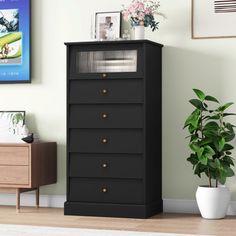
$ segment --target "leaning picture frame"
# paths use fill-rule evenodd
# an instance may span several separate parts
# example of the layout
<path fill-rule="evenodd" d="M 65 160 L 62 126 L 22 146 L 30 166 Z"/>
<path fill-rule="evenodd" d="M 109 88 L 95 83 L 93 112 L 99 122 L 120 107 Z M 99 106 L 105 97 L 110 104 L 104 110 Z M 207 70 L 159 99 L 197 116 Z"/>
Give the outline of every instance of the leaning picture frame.
<path fill-rule="evenodd" d="M 236 0 L 229 0 L 225 1 L 219 0 L 192 0 L 192 22 L 191 26 L 192 30 L 192 38 L 195 39 L 221 38 L 229 38 L 236 37 L 236 29 L 235 25 L 236 19 Z"/>
<path fill-rule="evenodd" d="M 22 136 L 23 128 L 25 124 L 25 116 L 26 112 L 24 111 L 0 111 L 0 143 L 22 142 L 24 142 L 20 139 L 24 136 Z"/>
<path fill-rule="evenodd" d="M 95 34 L 96 40 L 112 40 L 119 39 L 121 36 L 121 12 L 117 11 L 118 12 L 97 12 L 95 15 Z"/>
<path fill-rule="evenodd" d="M 30 36 L 31 4 L 31 0 L 5 0 L 1 1 L 0 8 L 0 83 L 31 83 L 30 52 L 31 41 Z"/>

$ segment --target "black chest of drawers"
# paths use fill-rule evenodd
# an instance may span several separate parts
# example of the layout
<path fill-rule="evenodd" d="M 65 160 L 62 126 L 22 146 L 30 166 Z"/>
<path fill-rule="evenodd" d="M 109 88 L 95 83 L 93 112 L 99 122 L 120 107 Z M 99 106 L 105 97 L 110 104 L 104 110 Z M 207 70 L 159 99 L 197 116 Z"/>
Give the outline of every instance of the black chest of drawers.
<path fill-rule="evenodd" d="M 83 215 L 146 218 L 162 211 L 162 146 L 161 141 L 162 137 L 161 114 L 162 109 L 161 92 L 162 85 L 161 81 L 162 67 L 162 45 L 146 40 L 131 41 L 117 41 L 95 42 L 66 43 L 67 47 L 67 198 L 64 211 L 66 215 Z"/>

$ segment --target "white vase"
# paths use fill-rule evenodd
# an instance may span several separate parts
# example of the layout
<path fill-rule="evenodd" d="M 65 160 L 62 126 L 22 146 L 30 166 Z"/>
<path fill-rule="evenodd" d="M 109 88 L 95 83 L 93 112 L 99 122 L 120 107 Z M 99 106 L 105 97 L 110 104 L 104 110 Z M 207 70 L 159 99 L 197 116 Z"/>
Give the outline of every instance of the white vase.
<path fill-rule="evenodd" d="M 134 29 L 134 38 L 135 40 L 144 39 L 145 33 L 145 27 L 143 26 L 135 26 Z"/>
<path fill-rule="evenodd" d="M 210 219 L 219 219 L 224 218 L 227 212 L 228 207 L 230 200 L 230 192 L 228 188 L 224 186 L 215 187 L 211 187 L 199 186 L 196 192 L 196 198 L 199 209 L 201 214 L 203 218 Z"/>

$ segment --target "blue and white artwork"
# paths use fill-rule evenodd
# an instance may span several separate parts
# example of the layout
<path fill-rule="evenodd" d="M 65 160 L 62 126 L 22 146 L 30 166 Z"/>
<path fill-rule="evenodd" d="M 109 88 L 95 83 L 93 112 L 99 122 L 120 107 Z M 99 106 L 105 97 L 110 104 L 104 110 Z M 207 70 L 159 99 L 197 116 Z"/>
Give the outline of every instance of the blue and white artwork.
<path fill-rule="evenodd" d="M 0 0 L 0 83 L 23 82 L 30 82 L 30 0 Z"/>

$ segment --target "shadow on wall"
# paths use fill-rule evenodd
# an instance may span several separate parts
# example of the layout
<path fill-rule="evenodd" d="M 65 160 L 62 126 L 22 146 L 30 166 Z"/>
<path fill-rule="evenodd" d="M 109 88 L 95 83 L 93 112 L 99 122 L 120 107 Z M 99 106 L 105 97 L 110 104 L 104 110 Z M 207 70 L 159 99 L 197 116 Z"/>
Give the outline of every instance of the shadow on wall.
<path fill-rule="evenodd" d="M 165 198 L 185 198 L 189 199 L 194 198 L 194 194 L 197 187 L 201 180 L 193 175 L 191 167 L 187 164 L 186 159 L 189 154 L 186 137 L 186 133 L 183 129 L 183 125 L 186 118 L 192 111 L 192 107 L 188 101 L 194 96 L 192 88 L 199 88 L 209 94 L 220 98 L 224 77 L 223 60 L 222 58 L 190 50 L 172 47 L 163 47 L 163 85 L 162 89 L 163 93 L 163 107 L 162 111 L 163 115 L 163 193 Z M 177 183 L 181 183 L 181 186 Z"/>

